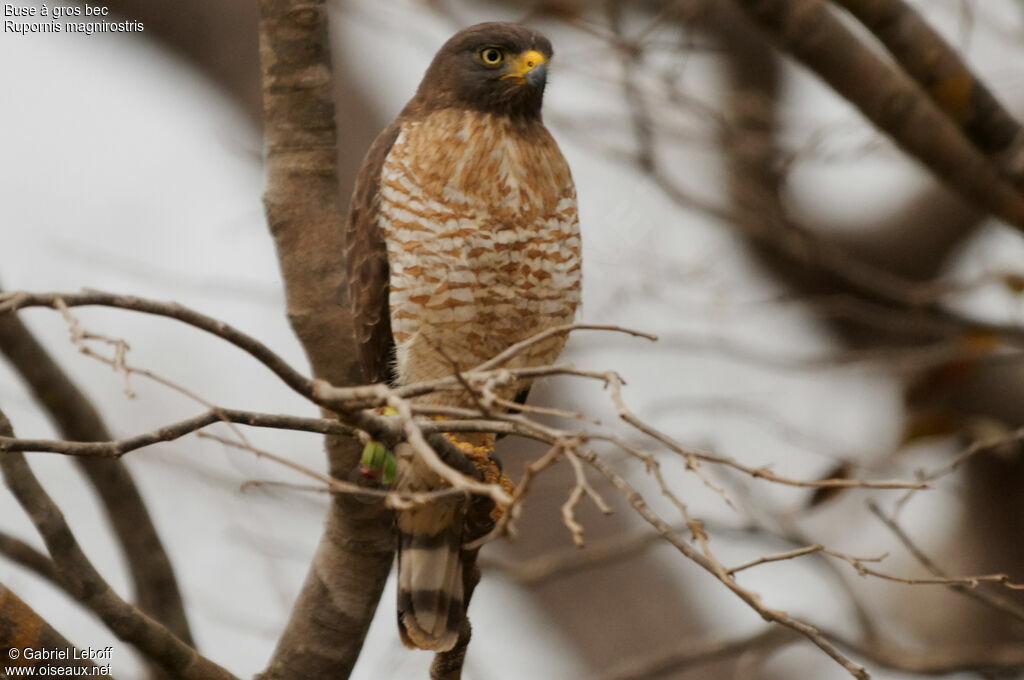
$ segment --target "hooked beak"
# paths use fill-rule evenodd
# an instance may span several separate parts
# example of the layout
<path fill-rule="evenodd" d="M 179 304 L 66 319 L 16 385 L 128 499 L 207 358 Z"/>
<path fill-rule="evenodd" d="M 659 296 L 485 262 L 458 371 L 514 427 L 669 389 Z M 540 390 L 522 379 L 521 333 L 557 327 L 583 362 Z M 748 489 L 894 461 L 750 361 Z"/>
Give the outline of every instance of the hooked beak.
<path fill-rule="evenodd" d="M 532 69 L 526 74 L 525 79 L 526 83 L 532 87 L 542 90 L 546 84 L 547 68 L 545 63 L 541 63 Z"/>
<path fill-rule="evenodd" d="M 538 89 L 543 89 L 546 82 L 547 69 L 546 64 L 546 58 L 539 52 L 535 50 L 530 50 L 517 56 L 510 66 L 509 72 L 501 79 L 512 79 L 521 85 L 526 84 Z"/>

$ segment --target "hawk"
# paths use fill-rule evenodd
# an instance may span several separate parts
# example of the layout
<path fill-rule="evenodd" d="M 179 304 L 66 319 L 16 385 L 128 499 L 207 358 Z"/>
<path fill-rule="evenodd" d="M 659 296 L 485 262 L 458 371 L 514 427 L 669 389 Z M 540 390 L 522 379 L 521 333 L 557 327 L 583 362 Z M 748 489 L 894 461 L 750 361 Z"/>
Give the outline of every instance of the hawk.
<path fill-rule="evenodd" d="M 581 257 L 575 188 L 568 165 L 541 118 L 541 105 L 552 48 L 545 36 L 515 23 L 482 23 L 460 31 L 439 48 L 412 100 L 374 142 L 362 163 L 351 202 L 346 234 L 347 264 L 357 343 L 366 379 L 396 385 L 444 377 L 473 368 L 511 345 L 549 328 L 572 322 L 580 301 Z M 403 642 L 410 647 L 443 651 L 455 646 L 465 614 L 460 556 L 467 500 L 446 498 L 395 511 L 398 540 L 398 623 Z M 397 450 L 396 491 L 440 490 L 444 484 L 406 448 Z M 554 362 L 566 338 L 553 337 L 512 360 L 511 366 L 545 365 Z M 418 397 L 420 405 L 473 407 L 472 399 L 463 393 L 447 392 Z M 503 387 L 500 397 L 524 399 L 528 383 Z"/>

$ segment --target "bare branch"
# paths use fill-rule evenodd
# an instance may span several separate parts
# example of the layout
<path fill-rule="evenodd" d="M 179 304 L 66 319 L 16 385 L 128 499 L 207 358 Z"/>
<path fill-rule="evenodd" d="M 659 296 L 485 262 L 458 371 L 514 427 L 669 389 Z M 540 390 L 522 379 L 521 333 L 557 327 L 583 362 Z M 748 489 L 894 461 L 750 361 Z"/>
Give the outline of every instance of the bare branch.
<path fill-rule="evenodd" d="M 30 570 L 62 588 L 53 563 L 49 556 L 43 553 L 24 541 L 8 534 L 0 533 L 0 552 L 4 557 Z"/>
<path fill-rule="evenodd" d="M 761 557 L 739 566 L 728 569 L 726 573 L 731 576 L 741 571 L 771 562 L 776 562 L 791 559 L 805 555 L 824 551 L 824 546 L 818 544 L 802 547 L 785 553 L 774 555 Z"/>
<path fill-rule="evenodd" d="M 55 293 L 43 294 L 18 291 L 0 295 L 0 315 L 29 307 L 51 307 L 59 310 L 61 304 L 71 307 L 84 306 L 100 306 L 111 307 L 171 318 L 209 333 L 234 345 L 257 359 L 300 395 L 311 398 L 313 393 L 312 381 L 301 374 L 261 342 L 225 323 L 175 303 L 166 303 L 135 297 L 91 291 L 77 294 L 61 294 Z"/>
<path fill-rule="evenodd" d="M 588 542 L 586 550 L 581 551 L 574 546 L 569 546 L 522 561 L 510 562 L 503 561 L 499 562 L 492 559 L 482 560 L 481 564 L 485 570 L 493 570 L 514 581 L 528 585 L 541 584 L 553 579 L 569 576 L 579 571 L 599 567 L 632 557 L 663 540 L 659 534 L 648 528 L 644 528 L 601 540 Z"/>
<path fill-rule="evenodd" d="M 404 400 L 391 395 L 388 399 L 388 404 L 398 412 L 403 423 L 406 439 L 429 469 L 435 473 L 445 482 L 455 489 L 490 497 L 499 508 L 506 508 L 511 502 L 511 497 L 497 484 L 488 484 L 477 481 L 472 474 L 462 473 L 443 461 L 433 447 L 427 442 L 422 430 L 415 421 L 408 403 Z"/>
<path fill-rule="evenodd" d="M 764 606 L 757 595 L 741 587 L 725 573 L 725 568 L 704 554 L 700 553 L 679 537 L 672 527 L 651 510 L 642 497 L 630 484 L 607 465 L 593 451 L 584 451 L 580 457 L 593 467 L 622 493 L 633 509 L 647 522 L 652 525 L 665 540 L 679 550 L 686 557 L 711 574 L 761 616 L 764 620 L 782 625 L 807 638 L 831 657 L 854 677 L 866 680 L 870 677 L 865 668 L 846 656 L 815 627 L 791 616 L 784 611 L 771 609 Z"/>
<path fill-rule="evenodd" d="M 590 497 L 601 512 L 607 515 L 612 514 L 613 510 L 593 488 L 586 477 L 586 473 L 580 460 L 574 451 L 574 447 L 567 447 L 564 452 L 574 471 L 576 481 L 574 486 L 562 508 L 563 523 L 570 529 L 574 543 L 579 549 L 584 546 L 583 534 L 585 529 L 576 521 L 574 511 L 575 507 L 584 496 Z"/>
<path fill-rule="evenodd" d="M 926 93 L 982 152 L 988 155 L 1008 180 L 1024 192 L 1024 129 L 1003 106 L 939 33 L 928 24 L 913 7 L 902 0 L 837 0 L 837 4 L 845 8 L 873 32 Z"/>
<path fill-rule="evenodd" d="M 126 467 L 116 460 L 101 461 L 81 459 L 75 461 L 97 492 L 119 541 L 132 578 L 136 599 L 141 609 L 166 625 L 186 643 L 193 643 L 182 599 L 173 568 L 141 495 Z M 39 404 L 44 407 L 65 439 L 89 441 L 105 441 L 111 438 L 97 410 L 15 314 L 0 312 L 0 349 L 20 375 Z"/>
<path fill-rule="evenodd" d="M 1024 229 L 1024 196 L 1003 178 L 984 155 L 965 138 L 958 127 L 905 74 L 890 66 L 846 28 L 823 0 L 735 0 L 749 17 L 806 66 L 815 72 L 909 153 L 922 162 L 942 181 L 986 210 L 1020 229 Z"/>
<path fill-rule="evenodd" d="M 686 448 L 668 436 L 636 417 L 625 404 L 621 394 L 621 381 L 615 373 L 608 373 L 608 383 L 611 389 L 611 397 L 620 417 L 634 427 L 684 457 L 727 466 L 755 478 L 789 486 L 811 488 L 851 488 L 874 489 L 928 489 L 927 484 L 892 481 L 883 481 L 848 479 L 800 480 L 792 479 L 775 474 L 765 467 L 757 468 L 745 465 L 727 457 L 694 451 Z M 608 438 L 626 451 L 635 454 L 636 449 L 615 438 Z"/>
<path fill-rule="evenodd" d="M 86 442 L 59 440 L 25 439 L 0 437 L 0 443 L 7 451 L 20 451 L 49 452 L 75 456 L 117 458 L 135 450 L 158 443 L 172 441 L 215 423 L 228 422 L 252 426 L 294 430 L 325 434 L 353 435 L 356 430 L 335 420 L 326 418 L 310 418 L 260 413 L 231 409 L 214 408 L 198 416 L 161 427 L 156 430 L 121 440 Z"/>
<path fill-rule="evenodd" d="M 835 633 L 829 633 L 829 638 L 870 662 L 889 669 L 927 676 L 935 676 L 963 672 L 1014 672 L 1024 668 L 1024 647 L 1018 642 L 1002 644 L 989 644 L 979 647 L 932 646 L 924 650 L 916 650 L 894 644 L 885 639 L 873 641 L 869 644 L 850 641 Z"/>
<path fill-rule="evenodd" d="M 654 678 L 665 674 L 693 668 L 724 659 L 730 659 L 746 653 L 758 651 L 773 651 L 798 641 L 799 637 L 790 630 L 777 627 L 770 627 L 748 637 L 730 640 L 711 640 L 703 642 L 688 642 L 666 652 L 661 652 L 642 658 L 629 660 L 600 676 L 598 680 L 635 680 L 639 678 Z"/>
<path fill-rule="evenodd" d="M 651 334 L 614 325 L 574 324 L 552 327 L 536 334 L 525 340 L 512 345 L 499 354 L 473 369 L 474 372 L 485 371 L 505 365 L 513 358 L 530 348 L 553 337 L 568 334 L 576 330 L 597 330 L 623 333 L 636 337 L 640 337 L 652 341 L 657 341 L 657 336 Z"/>
<path fill-rule="evenodd" d="M 764 556 L 739 566 L 729 569 L 725 572 L 731 576 L 741 571 L 764 564 L 788 560 L 811 554 L 819 553 L 842 560 L 854 568 L 859 575 L 873 577 L 909 585 L 942 585 L 973 589 L 984 583 L 998 584 L 1012 590 L 1024 590 L 1024 585 L 1013 583 L 1007 574 L 992 574 L 962 577 L 948 577 L 944 575 L 928 579 L 900 577 L 885 573 L 866 566 L 866 563 L 879 563 L 888 555 L 872 558 L 860 558 L 826 548 L 819 544 L 800 548 L 777 555 Z"/>
<path fill-rule="evenodd" d="M 918 547 L 898 524 L 883 513 L 878 505 L 873 500 L 869 500 L 867 506 L 872 513 L 886 528 L 890 530 L 924 568 L 937 577 L 947 579 L 949 575 L 942 569 Z M 1024 608 L 1011 600 L 996 594 L 975 588 L 971 585 L 955 582 L 949 583 L 951 589 L 1020 621 L 1024 621 Z"/>
<path fill-rule="evenodd" d="M 37 480 L 21 453 L 8 451 L 0 444 L 0 466 L 6 483 L 41 535 L 54 562 L 57 574 L 67 591 L 92 611 L 120 638 L 134 645 L 145 655 L 173 675 L 190 680 L 235 680 L 229 672 L 202 656 L 167 628 L 118 596 L 95 569 L 81 549 L 58 508 Z M 11 425 L 0 412 L 0 436 L 13 437 Z"/>

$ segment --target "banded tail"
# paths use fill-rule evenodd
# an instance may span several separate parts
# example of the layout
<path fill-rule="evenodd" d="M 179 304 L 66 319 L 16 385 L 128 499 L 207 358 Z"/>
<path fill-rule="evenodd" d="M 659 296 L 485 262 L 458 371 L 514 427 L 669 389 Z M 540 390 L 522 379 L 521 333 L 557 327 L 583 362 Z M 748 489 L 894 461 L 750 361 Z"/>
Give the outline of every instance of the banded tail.
<path fill-rule="evenodd" d="M 462 570 L 460 555 L 468 499 L 458 496 L 448 496 L 395 509 L 395 522 L 398 535 L 398 584 L 397 605 L 398 625 L 402 641 L 407 647 L 446 652 L 455 646 L 465 615 Z M 408 492 L 423 492 L 443 488 L 440 478 L 423 463 L 406 442 L 395 447 L 397 473 L 392 489 Z"/>
<path fill-rule="evenodd" d="M 408 647 L 447 652 L 456 645 L 465 615 L 462 570 L 460 558 L 462 525 L 461 513 L 456 513 L 456 521 L 452 521 L 450 508 L 446 509 L 449 520 L 439 533 L 432 535 L 420 532 L 406 532 L 401 525 L 411 523 L 412 518 L 403 515 L 422 515 L 431 510 L 435 516 L 438 510 L 430 505 L 415 510 L 398 512 L 399 535 L 397 612 L 399 629 L 402 641 Z"/>

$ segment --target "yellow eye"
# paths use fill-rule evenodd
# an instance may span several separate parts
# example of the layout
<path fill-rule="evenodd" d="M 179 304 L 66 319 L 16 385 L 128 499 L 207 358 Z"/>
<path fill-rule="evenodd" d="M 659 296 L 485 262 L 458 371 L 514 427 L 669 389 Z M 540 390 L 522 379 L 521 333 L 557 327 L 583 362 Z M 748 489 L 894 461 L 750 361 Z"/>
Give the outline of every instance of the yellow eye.
<path fill-rule="evenodd" d="M 480 61 L 487 66 L 495 66 L 503 62 L 504 58 L 503 52 L 499 49 L 495 47 L 486 47 L 479 51 L 479 55 Z"/>

